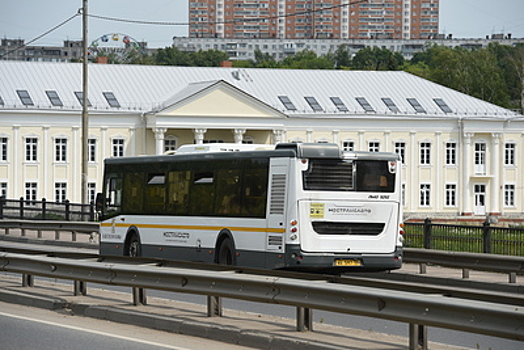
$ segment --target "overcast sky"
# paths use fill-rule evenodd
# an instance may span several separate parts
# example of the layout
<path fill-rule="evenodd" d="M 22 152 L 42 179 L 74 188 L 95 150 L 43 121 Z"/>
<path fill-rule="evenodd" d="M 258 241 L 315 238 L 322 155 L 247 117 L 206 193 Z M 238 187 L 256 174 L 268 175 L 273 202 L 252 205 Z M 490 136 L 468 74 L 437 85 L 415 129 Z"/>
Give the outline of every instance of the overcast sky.
<path fill-rule="evenodd" d="M 439 33 L 451 34 L 456 38 L 481 38 L 496 33 L 511 33 L 513 37 L 524 38 L 524 0 L 440 0 L 440 18 Z M 74 15 L 83 4 L 83 0 L 1 0 L 0 13 L 0 37 L 14 39 L 21 38 L 28 42 L 53 28 Z M 188 23 L 188 0 L 89 0 L 88 12 L 93 15 L 108 16 L 117 18 L 143 21 Z M 172 45 L 172 36 L 187 36 L 188 30 L 187 25 L 152 25 L 134 24 L 89 18 L 89 42 L 95 41 L 106 34 L 120 33 L 125 34 L 138 41 L 146 41 L 150 48 L 166 47 Z M 77 16 L 63 26 L 30 45 L 46 45 L 61 46 L 64 40 L 79 40 L 82 36 L 82 23 L 81 16 Z"/>

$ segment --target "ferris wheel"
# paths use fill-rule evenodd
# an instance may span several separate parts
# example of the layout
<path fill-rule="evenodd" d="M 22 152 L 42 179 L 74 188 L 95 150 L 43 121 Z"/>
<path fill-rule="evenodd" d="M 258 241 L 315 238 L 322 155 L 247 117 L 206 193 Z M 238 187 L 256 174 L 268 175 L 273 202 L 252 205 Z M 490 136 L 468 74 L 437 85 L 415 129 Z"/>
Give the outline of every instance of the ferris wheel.
<path fill-rule="evenodd" d="M 144 49 L 144 44 L 139 42 L 128 34 L 118 33 L 108 33 L 110 34 L 105 34 L 94 40 L 89 47 L 90 54 L 95 55 L 101 52 L 107 52 L 111 53 L 122 54 L 130 50 L 137 50 Z"/>

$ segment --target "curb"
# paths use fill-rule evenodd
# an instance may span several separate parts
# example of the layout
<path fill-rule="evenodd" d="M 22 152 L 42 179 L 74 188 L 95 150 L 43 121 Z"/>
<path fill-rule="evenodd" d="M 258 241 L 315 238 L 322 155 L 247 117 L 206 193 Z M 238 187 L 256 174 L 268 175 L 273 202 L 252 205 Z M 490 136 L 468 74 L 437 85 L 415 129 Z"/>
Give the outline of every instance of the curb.
<path fill-rule="evenodd" d="M 152 329 L 202 338 L 259 349 L 294 349 L 307 350 L 311 349 L 320 350 L 340 350 L 348 348 L 307 340 L 303 340 L 298 337 L 285 337 L 250 329 L 245 330 L 232 326 L 225 326 L 159 315 L 136 311 L 120 309 L 116 307 L 95 305 L 83 303 L 73 303 L 63 299 L 16 291 L 0 290 L 0 301 L 45 309 L 58 311 L 68 309 L 75 315 L 98 319 Z"/>

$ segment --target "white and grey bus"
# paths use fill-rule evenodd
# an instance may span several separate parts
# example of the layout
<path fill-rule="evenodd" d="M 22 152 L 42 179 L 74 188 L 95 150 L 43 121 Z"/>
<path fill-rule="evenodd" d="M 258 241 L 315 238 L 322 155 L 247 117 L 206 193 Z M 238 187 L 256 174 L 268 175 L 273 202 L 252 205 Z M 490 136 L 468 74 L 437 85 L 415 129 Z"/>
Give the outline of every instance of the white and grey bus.
<path fill-rule="evenodd" d="M 166 155 L 111 158 L 105 160 L 103 193 L 99 197 L 101 224 L 100 251 L 102 255 L 142 256 L 273 269 L 296 269 L 340 272 L 349 269 L 384 270 L 400 268 L 402 261 L 402 219 L 400 162 L 396 153 L 342 152 L 336 144 L 281 143 L 270 148 L 266 145 L 211 144 L 183 146 L 173 154 Z"/>

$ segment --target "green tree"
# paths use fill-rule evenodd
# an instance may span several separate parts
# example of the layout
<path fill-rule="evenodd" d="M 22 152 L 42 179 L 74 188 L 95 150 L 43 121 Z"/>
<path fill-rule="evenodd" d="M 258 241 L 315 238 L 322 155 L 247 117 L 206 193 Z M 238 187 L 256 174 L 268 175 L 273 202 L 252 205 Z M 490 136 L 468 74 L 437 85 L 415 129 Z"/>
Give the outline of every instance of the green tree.
<path fill-rule="evenodd" d="M 191 58 L 188 52 L 181 51 L 175 47 L 166 47 L 157 51 L 154 57 L 155 63 L 159 65 L 187 66 L 192 66 Z"/>
<path fill-rule="evenodd" d="M 219 67 L 222 61 L 227 61 L 229 58 L 228 54 L 222 51 L 212 49 L 205 51 L 201 50 L 190 55 L 191 60 L 193 66 L 206 67 Z"/>
<path fill-rule="evenodd" d="M 155 64 L 155 60 L 153 56 L 147 53 L 147 51 L 135 49 L 133 49 L 126 53 L 126 54 L 123 60 L 123 63 L 129 64 L 146 65 L 153 65 Z"/>
<path fill-rule="evenodd" d="M 351 67 L 351 56 L 350 51 L 346 45 L 339 45 L 337 49 L 334 54 L 335 67 L 338 69 L 343 69 Z"/>
<path fill-rule="evenodd" d="M 397 70 L 401 68 L 404 62 L 403 56 L 397 52 L 393 52 L 388 49 L 375 47 L 367 47 L 360 50 L 356 53 L 351 62 L 351 68 L 359 70 Z"/>
<path fill-rule="evenodd" d="M 280 68 L 299 69 L 334 69 L 334 58 L 327 56 L 322 56 L 318 57 L 314 51 L 308 50 L 304 50 L 292 55 L 287 57 L 280 63 Z"/>

